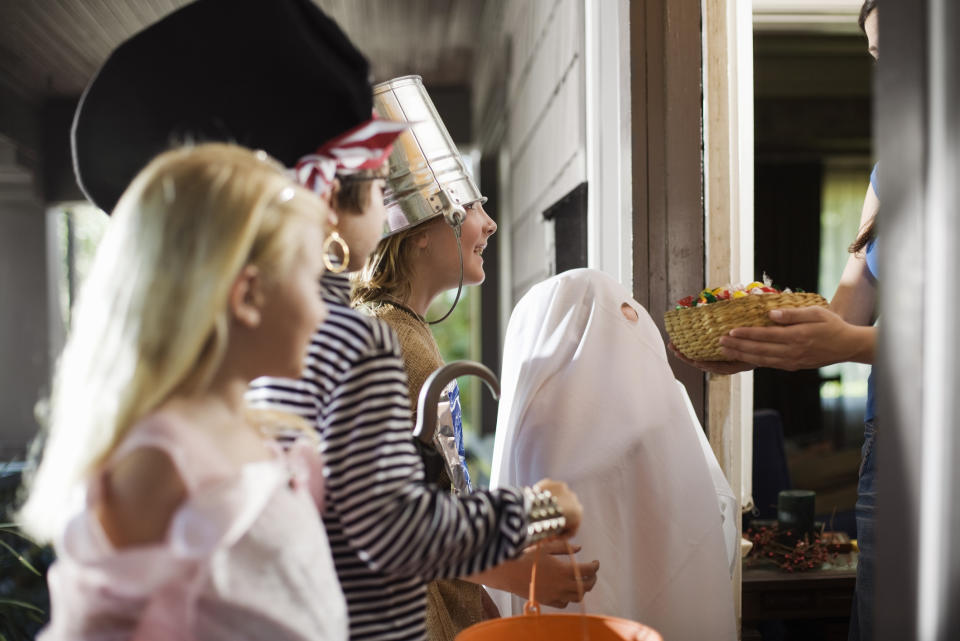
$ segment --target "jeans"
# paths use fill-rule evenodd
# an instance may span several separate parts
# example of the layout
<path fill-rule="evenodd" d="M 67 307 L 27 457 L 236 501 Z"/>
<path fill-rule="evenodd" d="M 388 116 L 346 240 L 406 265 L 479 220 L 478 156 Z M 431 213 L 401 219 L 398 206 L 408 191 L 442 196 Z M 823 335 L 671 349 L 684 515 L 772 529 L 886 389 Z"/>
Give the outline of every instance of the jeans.
<path fill-rule="evenodd" d="M 848 641 L 872 641 L 874 624 L 875 578 L 875 569 L 876 495 L 875 491 L 876 469 L 876 423 L 872 420 L 865 423 L 865 441 L 862 448 L 862 460 L 859 473 L 858 494 L 856 509 L 857 538 L 859 550 L 855 593 L 851 615 Z"/>

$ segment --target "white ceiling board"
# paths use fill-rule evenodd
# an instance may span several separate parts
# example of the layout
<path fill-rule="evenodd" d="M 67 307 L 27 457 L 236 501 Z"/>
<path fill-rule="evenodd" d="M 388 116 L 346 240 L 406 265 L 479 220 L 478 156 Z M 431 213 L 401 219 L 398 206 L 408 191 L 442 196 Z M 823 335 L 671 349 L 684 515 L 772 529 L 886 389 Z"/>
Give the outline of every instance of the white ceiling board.
<path fill-rule="evenodd" d="M 0 0 L 0 82 L 30 102 L 38 102 L 47 96 L 78 96 L 97 68 L 120 42 L 184 4 L 186 0 Z M 473 65 L 477 30 L 484 4 L 484 0 L 313 0 L 335 19 L 370 60 L 375 79 L 381 80 L 409 73 L 420 73 L 429 84 L 440 85 L 468 84 Z"/>
<path fill-rule="evenodd" d="M 753 19 L 755 31 L 799 32 L 810 33 L 855 33 L 859 31 L 857 20 L 863 0 L 753 0 Z"/>

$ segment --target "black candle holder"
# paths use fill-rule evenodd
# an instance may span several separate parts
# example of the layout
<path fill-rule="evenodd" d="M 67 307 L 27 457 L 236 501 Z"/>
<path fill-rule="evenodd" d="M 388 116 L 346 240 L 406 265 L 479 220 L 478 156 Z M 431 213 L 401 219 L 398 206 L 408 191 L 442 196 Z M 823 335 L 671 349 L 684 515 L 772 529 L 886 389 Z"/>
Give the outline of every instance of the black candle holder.
<path fill-rule="evenodd" d="M 779 493 L 778 498 L 777 519 L 781 536 L 788 541 L 795 541 L 814 532 L 815 528 L 814 518 L 816 493 L 809 490 L 784 490 Z"/>

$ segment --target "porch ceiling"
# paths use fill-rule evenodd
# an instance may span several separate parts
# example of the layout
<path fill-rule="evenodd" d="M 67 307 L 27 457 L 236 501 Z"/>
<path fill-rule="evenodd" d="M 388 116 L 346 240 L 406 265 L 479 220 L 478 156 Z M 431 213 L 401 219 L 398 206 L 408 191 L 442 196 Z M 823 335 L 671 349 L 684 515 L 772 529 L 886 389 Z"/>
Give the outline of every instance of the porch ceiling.
<path fill-rule="evenodd" d="M 753 20 L 755 30 L 770 32 L 839 33 L 858 33 L 858 27 L 856 22 L 863 0 L 753 0 Z"/>
<path fill-rule="evenodd" d="M 139 30 L 185 4 L 187 0 L 4 0 L 0 5 L 0 83 L 30 103 L 37 103 L 47 97 L 79 95 L 95 71 L 115 46 Z M 475 48 L 473 39 L 484 3 L 476 0 L 313 0 L 337 21 L 371 61 L 375 78 L 381 80 L 409 73 L 420 73 L 429 85 L 463 85 L 470 76 Z"/>

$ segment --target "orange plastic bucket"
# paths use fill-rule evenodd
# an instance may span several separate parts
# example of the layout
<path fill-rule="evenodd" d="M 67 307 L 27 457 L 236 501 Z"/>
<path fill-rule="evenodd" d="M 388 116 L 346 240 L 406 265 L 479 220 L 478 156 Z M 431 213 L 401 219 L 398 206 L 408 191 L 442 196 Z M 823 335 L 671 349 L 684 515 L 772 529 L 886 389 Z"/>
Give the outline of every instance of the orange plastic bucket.
<path fill-rule="evenodd" d="M 535 602 L 536 560 L 531 575 L 530 596 L 522 615 L 489 620 L 470 626 L 456 636 L 454 641 L 663 641 L 660 634 L 648 626 L 626 619 L 616 617 L 596 615 L 560 613 L 541 614 L 539 604 Z M 574 568 L 580 592 L 581 608 L 583 601 L 582 584 L 574 558 Z M 568 550 L 573 560 L 573 554 L 568 543 Z"/>
<path fill-rule="evenodd" d="M 469 627 L 456 636 L 456 641 L 580 641 L 588 639 L 592 641 L 663 641 L 662 637 L 653 629 L 630 620 L 606 616 L 562 613 L 554 614 L 525 613 L 524 615 L 485 621 Z"/>

